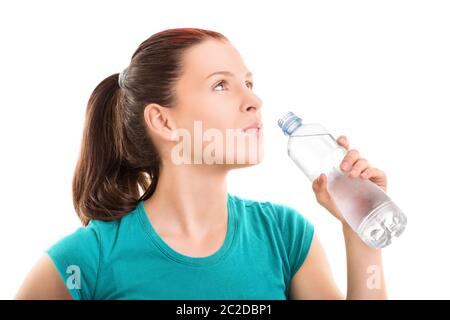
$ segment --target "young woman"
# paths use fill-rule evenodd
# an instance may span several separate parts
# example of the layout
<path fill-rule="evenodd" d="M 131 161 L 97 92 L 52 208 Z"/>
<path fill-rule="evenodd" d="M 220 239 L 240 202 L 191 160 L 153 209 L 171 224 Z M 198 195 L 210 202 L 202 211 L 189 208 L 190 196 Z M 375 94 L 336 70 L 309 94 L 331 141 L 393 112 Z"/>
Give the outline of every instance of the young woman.
<path fill-rule="evenodd" d="M 122 73 L 109 76 L 96 87 L 88 103 L 81 149 L 73 180 L 73 198 L 75 210 L 84 225 L 51 246 L 30 272 L 16 295 L 18 299 L 341 299 L 385 299 L 386 295 L 380 250 L 367 247 L 346 223 L 327 190 L 327 177 L 323 173 L 312 185 L 318 202 L 341 221 L 347 256 L 348 284 L 346 297 L 341 293 L 334 282 L 326 256 L 312 224 L 294 209 L 280 204 L 245 199 L 227 193 L 227 174 L 231 169 L 249 166 L 261 161 L 262 147 L 261 101 L 252 90 L 252 77 L 235 47 L 220 33 L 199 29 L 170 29 L 155 34 L 141 44 L 133 55 L 130 64 Z M 340 167 L 356 179 L 369 179 L 386 190 L 386 175 L 361 158 L 357 150 L 349 150 Z M 217 143 L 211 148 L 212 137 L 226 137 L 229 129 L 245 142 L 244 146 Z M 252 151 L 250 145 L 257 146 L 256 161 L 239 161 L 244 153 Z M 368 285 L 368 268 L 376 266 L 377 285 Z M 180 145 L 180 131 L 193 140 L 202 140 Z M 342 135 L 337 142 L 348 150 L 350 144 Z"/>

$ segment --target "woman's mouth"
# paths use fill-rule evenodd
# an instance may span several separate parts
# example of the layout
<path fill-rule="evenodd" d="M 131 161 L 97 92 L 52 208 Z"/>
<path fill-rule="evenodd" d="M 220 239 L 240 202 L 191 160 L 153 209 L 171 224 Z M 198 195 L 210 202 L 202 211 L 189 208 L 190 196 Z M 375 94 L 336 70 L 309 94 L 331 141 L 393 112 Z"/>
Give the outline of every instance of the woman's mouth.
<path fill-rule="evenodd" d="M 262 129 L 262 124 L 260 121 L 256 121 L 258 122 L 255 122 L 249 126 L 243 129 L 243 132 L 248 135 L 258 135 L 259 133 Z"/>
<path fill-rule="evenodd" d="M 244 130 L 244 133 L 248 135 L 257 135 L 259 133 L 260 129 L 256 128 L 251 128 Z"/>

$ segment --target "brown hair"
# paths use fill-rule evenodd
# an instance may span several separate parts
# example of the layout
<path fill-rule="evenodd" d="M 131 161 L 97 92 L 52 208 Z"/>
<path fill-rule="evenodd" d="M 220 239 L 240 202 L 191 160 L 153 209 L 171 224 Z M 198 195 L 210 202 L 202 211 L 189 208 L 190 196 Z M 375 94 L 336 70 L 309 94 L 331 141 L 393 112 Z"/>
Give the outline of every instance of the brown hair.
<path fill-rule="evenodd" d="M 156 103 L 164 107 L 172 107 L 177 103 L 173 88 L 182 71 L 182 58 L 184 51 L 190 47 L 208 39 L 227 40 L 222 34 L 207 30 L 190 28 L 167 29 L 155 34 L 140 44 L 133 56 L 119 87 L 118 80 L 120 74 L 116 73 L 105 79 L 95 88 L 88 101 L 79 158 L 74 173 L 72 187 L 74 207 L 83 225 L 87 225 L 91 219 L 112 220 L 120 218 L 136 207 L 138 201 L 148 199 L 155 190 L 160 170 L 161 160 L 157 151 L 148 134 L 143 115 L 145 106 L 151 103 Z"/>

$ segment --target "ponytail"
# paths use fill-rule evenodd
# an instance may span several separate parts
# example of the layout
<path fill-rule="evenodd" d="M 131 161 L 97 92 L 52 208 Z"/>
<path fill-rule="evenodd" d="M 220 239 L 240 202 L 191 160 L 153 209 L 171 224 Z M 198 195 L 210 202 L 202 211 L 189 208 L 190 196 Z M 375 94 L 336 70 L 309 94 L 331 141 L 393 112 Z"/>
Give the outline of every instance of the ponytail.
<path fill-rule="evenodd" d="M 93 218 L 103 220 L 115 220 L 135 208 L 140 192 L 139 187 L 147 191 L 147 198 L 153 193 L 160 170 L 150 170 L 151 177 L 145 174 L 145 169 L 141 172 L 132 166 L 126 159 L 125 141 L 122 115 L 123 93 L 118 84 L 118 74 L 114 74 L 102 81 L 94 90 L 88 102 L 82 141 L 79 157 L 74 174 L 72 186 L 74 207 L 81 221 L 85 226 Z M 149 189 L 149 178 L 154 181 L 153 188 Z"/>

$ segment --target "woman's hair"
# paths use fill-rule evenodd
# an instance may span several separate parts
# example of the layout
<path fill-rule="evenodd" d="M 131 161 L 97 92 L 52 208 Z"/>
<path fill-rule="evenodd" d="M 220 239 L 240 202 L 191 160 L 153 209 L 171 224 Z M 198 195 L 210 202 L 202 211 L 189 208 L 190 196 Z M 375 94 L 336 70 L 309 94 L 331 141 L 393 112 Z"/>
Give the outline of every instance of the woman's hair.
<path fill-rule="evenodd" d="M 154 192 L 159 178 L 161 159 L 149 136 L 144 118 L 144 107 L 152 102 L 165 107 L 173 107 L 176 103 L 174 87 L 182 72 L 182 60 L 185 50 L 208 39 L 227 40 L 222 34 L 208 30 L 190 28 L 167 29 L 155 34 L 140 44 L 134 53 L 119 86 L 119 74 L 115 73 L 106 78 L 95 88 L 88 101 L 79 158 L 74 173 L 72 187 L 74 207 L 83 225 L 87 225 L 91 219 L 114 220 L 123 216 L 136 207 L 138 201 L 148 199 Z"/>

